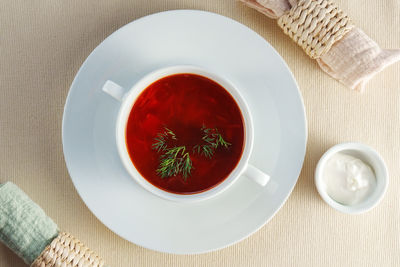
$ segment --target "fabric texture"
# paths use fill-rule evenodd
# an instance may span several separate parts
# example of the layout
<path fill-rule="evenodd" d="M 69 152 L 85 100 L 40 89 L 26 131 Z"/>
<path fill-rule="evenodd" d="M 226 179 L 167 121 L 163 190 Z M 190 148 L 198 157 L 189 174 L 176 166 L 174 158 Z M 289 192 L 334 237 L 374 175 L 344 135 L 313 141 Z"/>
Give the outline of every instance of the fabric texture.
<path fill-rule="evenodd" d="M 376 74 L 391 64 L 400 60 L 400 49 L 381 49 L 378 44 L 366 35 L 363 31 L 358 28 L 354 28 L 339 41 L 331 47 L 331 48 L 327 53 L 317 60 L 318 63 L 323 70 L 334 78 L 338 80 L 348 87 L 358 91 L 363 91 L 367 82 Z"/>
<path fill-rule="evenodd" d="M 273 19 L 276 19 L 282 16 L 283 14 L 291 9 L 291 4 L 286 0 L 241 0 L 241 1 L 260 12 Z"/>
<path fill-rule="evenodd" d="M 0 241 L 6 245 L 25 261 L 25 263 L 30 264 L 38 257 L 43 250 L 58 234 L 58 227 L 45 213 L 40 207 L 36 204 L 21 190 L 14 183 L 8 182 L 0 186 Z"/>
<path fill-rule="evenodd" d="M 379 72 L 391 64 L 400 60 L 400 49 L 381 49 L 380 46 L 361 30 L 357 28 L 354 28 L 342 38 L 335 42 L 331 48 L 320 58 L 317 59 L 319 65 L 325 72 L 345 85 L 349 88 L 361 92 L 364 90 L 366 82 Z M 320 4 L 312 5 L 308 3 L 322 3 L 329 0 L 289 0 L 252 0 L 240 0 L 249 6 L 254 8 L 267 16 L 271 18 L 278 18 L 282 16 L 291 9 L 295 9 L 297 4 L 307 2 L 307 6 L 312 7 L 309 12 L 305 11 L 299 15 L 301 21 L 305 21 L 310 23 L 310 27 L 315 27 L 311 21 L 313 16 L 319 18 L 326 15 L 326 11 L 314 9 Z M 296 20 L 296 25 L 290 25 L 286 27 L 296 29 L 301 27 Z M 328 26 L 328 23 L 323 24 Z M 313 37 L 316 37 L 315 32 Z"/>

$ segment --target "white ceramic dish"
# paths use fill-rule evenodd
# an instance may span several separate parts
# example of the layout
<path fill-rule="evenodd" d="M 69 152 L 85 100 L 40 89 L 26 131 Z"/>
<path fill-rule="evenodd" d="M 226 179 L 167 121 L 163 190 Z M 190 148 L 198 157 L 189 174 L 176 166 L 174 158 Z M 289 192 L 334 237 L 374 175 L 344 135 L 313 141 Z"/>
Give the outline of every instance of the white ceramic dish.
<path fill-rule="evenodd" d="M 297 181 L 304 159 L 307 135 L 305 112 L 301 96 L 294 79 L 286 64 L 278 54 L 262 37 L 243 25 L 226 17 L 202 11 L 180 10 L 154 14 L 135 21 L 123 27 L 108 37 L 94 50 L 81 67 L 71 87 L 65 106 L 63 121 L 63 146 L 66 164 L 72 180 L 81 198 L 97 218 L 118 235 L 141 246 L 158 251 L 181 254 L 203 253 L 225 247 L 239 241 L 253 233 L 269 221 L 285 202 Z M 212 199 L 189 204 L 166 201 L 148 192 L 131 179 L 121 162 L 115 143 L 115 124 L 120 104 L 100 90 L 107 79 L 113 80 L 127 89 L 146 74 L 163 66 L 193 64 L 221 74 L 242 89 L 241 94 L 250 107 L 254 126 L 254 146 L 249 162 L 271 176 L 271 180 L 264 188 L 246 179 L 240 179 L 227 190 Z"/>
<path fill-rule="evenodd" d="M 383 159 L 377 151 L 366 145 L 359 143 L 342 143 L 334 146 L 324 153 L 317 165 L 315 173 L 315 184 L 319 193 L 324 201 L 329 205 L 339 211 L 350 214 L 358 214 L 366 212 L 375 207 L 382 199 L 388 187 L 388 173 L 386 165 Z M 372 194 L 359 204 L 350 206 L 339 203 L 332 199 L 327 193 L 322 177 L 323 170 L 326 163 L 332 156 L 339 152 L 350 155 L 360 159 L 371 167 L 375 174 L 376 180 L 376 187 Z"/>
<path fill-rule="evenodd" d="M 257 183 L 261 186 L 265 186 L 268 182 L 270 177 L 252 165 L 248 163 L 253 147 L 254 131 L 251 114 L 248 106 L 246 102 L 235 85 L 218 74 L 210 72 L 197 66 L 189 65 L 181 65 L 177 66 L 170 66 L 153 71 L 142 78 L 130 89 L 123 88 L 109 79 L 102 88 L 102 90 L 116 99 L 121 103 L 116 125 L 116 143 L 121 160 L 126 169 L 135 181 L 151 193 L 168 200 L 180 202 L 192 202 L 209 199 L 223 192 L 239 179 L 242 175 L 247 177 Z M 219 185 L 209 190 L 195 194 L 175 194 L 159 189 L 146 180 L 135 167 L 130 158 L 126 145 L 126 124 L 133 105 L 136 99 L 150 84 L 164 77 L 180 73 L 190 73 L 200 75 L 208 78 L 218 83 L 233 96 L 241 111 L 244 120 L 245 130 L 245 142 L 243 152 L 240 161 L 228 177 Z"/>

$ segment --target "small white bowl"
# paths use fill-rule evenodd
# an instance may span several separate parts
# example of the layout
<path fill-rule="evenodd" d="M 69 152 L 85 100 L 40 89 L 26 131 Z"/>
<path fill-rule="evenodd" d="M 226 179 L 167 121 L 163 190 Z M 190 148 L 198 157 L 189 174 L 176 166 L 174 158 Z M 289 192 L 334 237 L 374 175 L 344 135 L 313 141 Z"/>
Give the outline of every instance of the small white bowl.
<path fill-rule="evenodd" d="M 342 212 L 350 214 L 360 214 L 369 211 L 379 203 L 383 197 L 388 187 L 388 173 L 386 165 L 382 157 L 375 150 L 368 146 L 360 143 L 342 143 L 334 146 L 324 153 L 317 165 L 315 172 L 315 182 L 317 190 L 324 201 L 332 207 Z M 342 152 L 360 159 L 370 166 L 374 171 L 376 179 L 376 189 L 362 202 L 355 205 L 344 205 L 337 202 L 328 195 L 326 191 L 326 186 L 322 179 L 322 173 L 326 163 L 332 156 L 338 152 Z"/>

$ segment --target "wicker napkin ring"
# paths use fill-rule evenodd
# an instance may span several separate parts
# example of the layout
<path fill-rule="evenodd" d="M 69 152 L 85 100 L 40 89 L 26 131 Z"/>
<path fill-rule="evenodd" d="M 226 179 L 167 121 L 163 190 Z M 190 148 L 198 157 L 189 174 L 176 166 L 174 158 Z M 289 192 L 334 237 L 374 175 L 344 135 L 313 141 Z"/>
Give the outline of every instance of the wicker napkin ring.
<path fill-rule="evenodd" d="M 290 11 L 281 16 L 278 20 L 278 25 L 283 29 L 284 33 L 290 36 L 311 58 L 316 59 L 325 54 L 335 42 L 339 40 L 354 27 L 347 15 L 337 7 L 337 5 L 329 0 L 299 0 L 297 6 L 293 6 Z"/>
<path fill-rule="evenodd" d="M 32 264 L 31 267 L 73 267 L 77 266 L 82 267 L 101 267 L 104 265 L 104 261 L 92 251 L 88 248 L 80 241 L 69 234 L 64 232 L 60 232 L 58 236 L 49 244 Z"/>

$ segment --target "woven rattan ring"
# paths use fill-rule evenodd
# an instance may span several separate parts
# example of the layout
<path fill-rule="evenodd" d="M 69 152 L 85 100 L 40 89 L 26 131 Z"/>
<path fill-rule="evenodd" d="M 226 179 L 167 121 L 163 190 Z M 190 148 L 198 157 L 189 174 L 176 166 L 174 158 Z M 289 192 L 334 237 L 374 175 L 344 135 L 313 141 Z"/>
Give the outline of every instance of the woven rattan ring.
<path fill-rule="evenodd" d="M 278 20 L 278 25 L 283 29 L 285 34 L 289 35 L 311 58 L 316 59 L 320 57 L 328 51 L 335 42 L 339 40 L 354 27 L 347 15 L 337 7 L 337 5 L 329 0 L 299 0 L 297 5 L 292 7 L 290 11 L 281 16 Z"/>
<path fill-rule="evenodd" d="M 68 233 L 60 232 L 58 236 L 50 243 L 39 256 L 32 264 L 31 267 L 73 267 L 77 266 L 82 267 L 100 267 L 104 266 L 104 261 L 92 251 L 88 248 L 80 241 L 69 234 Z"/>

